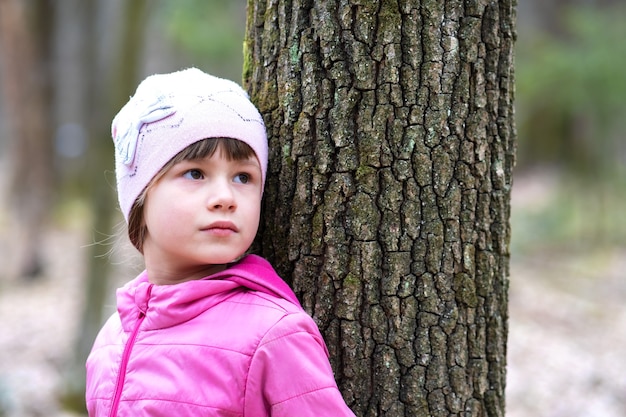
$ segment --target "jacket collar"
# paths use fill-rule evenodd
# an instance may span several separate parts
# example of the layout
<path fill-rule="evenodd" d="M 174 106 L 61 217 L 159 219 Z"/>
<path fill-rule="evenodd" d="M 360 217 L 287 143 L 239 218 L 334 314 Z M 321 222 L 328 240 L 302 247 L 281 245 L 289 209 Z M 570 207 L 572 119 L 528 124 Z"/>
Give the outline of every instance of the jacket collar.
<path fill-rule="evenodd" d="M 282 298 L 301 308 L 297 298 L 291 289 L 277 274 L 270 264 L 264 259 L 255 255 L 248 255 L 225 270 L 199 280 L 189 281 L 173 285 L 155 285 L 150 283 L 145 270 L 133 280 L 117 291 L 118 310 L 124 330 L 129 331 L 140 314 L 145 314 L 144 325 L 146 329 L 156 329 L 168 327 L 187 321 L 231 296 L 234 291 L 244 288 L 261 292 Z"/>

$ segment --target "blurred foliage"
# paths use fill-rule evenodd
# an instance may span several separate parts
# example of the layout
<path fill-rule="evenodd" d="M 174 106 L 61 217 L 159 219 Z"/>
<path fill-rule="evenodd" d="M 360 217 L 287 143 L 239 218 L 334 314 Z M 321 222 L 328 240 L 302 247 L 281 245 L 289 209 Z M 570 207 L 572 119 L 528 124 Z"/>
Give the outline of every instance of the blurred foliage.
<path fill-rule="evenodd" d="M 626 246 L 626 217 L 623 213 L 626 202 L 626 178 L 617 178 L 612 181 L 599 182 L 590 190 L 587 185 L 574 177 L 545 172 L 535 174 L 535 178 L 524 178 L 513 186 L 527 187 L 541 187 L 539 191 L 520 190 L 512 208 L 511 219 L 512 236 L 511 247 L 512 253 L 561 252 L 582 252 L 591 248 L 597 249 L 620 246 Z"/>
<path fill-rule="evenodd" d="M 546 28 L 520 26 L 516 60 L 518 147 L 518 162 L 511 219 L 513 252 L 566 251 L 584 251 L 591 248 L 626 245 L 626 217 L 622 214 L 626 203 L 626 80 L 623 69 L 626 65 L 626 5 L 616 4 L 612 6 L 594 8 L 571 5 L 560 14 L 561 20 Z"/>
<path fill-rule="evenodd" d="M 518 126 L 519 138 L 519 166 L 523 168 L 537 164 L 557 164 L 582 178 L 598 179 L 598 174 L 604 174 L 604 178 L 619 173 L 623 169 L 626 150 L 624 135 L 626 108 L 626 78 L 623 70 L 626 66 L 626 27 L 623 22 L 626 15 L 626 7 L 620 4 L 606 8 L 568 8 L 562 15 L 561 30 L 557 33 L 549 33 L 538 29 L 524 32 L 521 27 L 518 44 L 516 64 Z"/>
<path fill-rule="evenodd" d="M 173 1 L 161 0 L 160 17 L 166 22 L 167 32 L 173 41 L 191 56 L 195 66 L 199 66 L 215 75 L 230 78 L 237 82 L 241 81 L 243 61 L 243 41 L 245 29 L 246 9 L 247 0 L 181 0 Z"/>

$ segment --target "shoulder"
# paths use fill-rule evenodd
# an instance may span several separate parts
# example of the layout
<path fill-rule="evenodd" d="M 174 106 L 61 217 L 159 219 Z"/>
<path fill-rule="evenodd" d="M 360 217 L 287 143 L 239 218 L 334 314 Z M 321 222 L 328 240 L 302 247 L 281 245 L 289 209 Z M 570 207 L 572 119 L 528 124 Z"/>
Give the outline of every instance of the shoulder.
<path fill-rule="evenodd" d="M 265 354 L 277 351 L 289 354 L 297 351 L 314 351 L 326 360 L 328 354 L 324 340 L 314 319 L 300 307 L 282 298 L 259 291 L 246 291 L 232 297 L 220 306 L 228 310 L 221 315 L 241 334 L 240 330 L 245 328 L 250 329 L 243 334 L 254 335 L 254 356 L 261 360 Z"/>
<path fill-rule="evenodd" d="M 278 416 L 300 415 L 305 416 L 325 415 L 352 416 L 345 404 L 338 390 L 328 356 L 328 350 L 315 322 L 308 314 L 301 310 L 283 316 L 263 334 L 251 358 L 246 385 L 246 408 L 252 414 L 268 405 L 272 410 L 271 415 Z"/>
<path fill-rule="evenodd" d="M 261 342 L 260 347 L 264 345 L 275 343 L 291 343 L 285 339 L 305 338 L 326 350 L 325 344 L 318 328 L 313 318 L 300 308 L 297 308 L 292 305 L 288 305 L 284 315 L 278 320 L 268 329 Z"/>
<path fill-rule="evenodd" d="M 236 294 L 221 303 L 220 308 L 222 317 L 227 320 L 240 321 L 240 326 L 256 329 L 263 334 L 268 333 L 272 334 L 295 331 L 309 331 L 319 334 L 318 329 L 313 319 L 298 305 L 293 304 L 289 300 L 259 291 L 247 290 Z"/>
<path fill-rule="evenodd" d="M 120 334 L 124 332 L 120 318 L 119 314 L 115 312 L 107 319 L 98 332 L 98 336 L 95 341 L 94 348 L 101 344 L 115 343 L 119 337 Z"/>

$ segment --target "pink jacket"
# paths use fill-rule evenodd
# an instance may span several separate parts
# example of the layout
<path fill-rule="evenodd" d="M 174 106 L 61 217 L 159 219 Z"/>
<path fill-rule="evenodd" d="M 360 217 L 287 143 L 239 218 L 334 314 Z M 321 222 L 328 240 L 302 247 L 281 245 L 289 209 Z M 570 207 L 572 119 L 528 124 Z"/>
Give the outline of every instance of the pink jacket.
<path fill-rule="evenodd" d="M 157 286 L 149 283 L 145 272 L 117 291 L 118 311 L 106 323 L 97 338 L 87 362 L 87 405 L 90 416 L 160 416 L 167 417 L 194 416 L 289 416 L 310 417 L 331 416 L 353 416 L 337 388 L 327 355 L 325 344 L 314 321 L 303 311 L 292 291 L 277 275 L 266 260 L 250 254 L 230 269 L 201 280 L 166 286 Z"/>

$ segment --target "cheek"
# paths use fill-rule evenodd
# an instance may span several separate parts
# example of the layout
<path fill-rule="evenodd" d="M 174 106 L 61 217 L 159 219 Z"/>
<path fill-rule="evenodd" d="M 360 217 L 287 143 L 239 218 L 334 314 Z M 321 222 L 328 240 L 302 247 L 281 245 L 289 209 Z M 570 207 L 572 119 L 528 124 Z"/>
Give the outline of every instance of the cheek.
<path fill-rule="evenodd" d="M 253 238 L 255 237 L 259 227 L 260 219 L 260 214 L 258 210 L 254 213 L 251 213 L 250 217 L 249 226 L 252 230 Z"/>
<path fill-rule="evenodd" d="M 249 197 L 240 202 L 238 215 L 240 219 L 242 226 L 245 226 L 246 234 L 247 234 L 246 239 L 253 240 L 256 235 L 260 221 L 260 214 L 261 204 L 260 199 Z"/>
<path fill-rule="evenodd" d="M 189 240 L 191 235 L 189 225 L 189 221 L 179 214 L 169 213 L 163 209 L 156 212 L 152 212 L 150 216 L 146 216 L 146 239 L 148 239 L 158 246 L 171 247 L 172 244 L 175 247 L 179 247 Z"/>
<path fill-rule="evenodd" d="M 246 204 L 247 212 L 247 216 L 249 220 L 249 224 L 255 224 L 257 229 L 260 221 L 261 201 L 260 199 L 252 199 Z"/>
<path fill-rule="evenodd" d="M 182 231 L 183 226 L 188 222 L 187 215 L 184 209 L 177 200 L 172 198 L 162 199 L 160 195 L 156 194 L 145 200 L 146 204 L 144 208 L 144 221 L 147 231 L 153 236 L 156 234 L 166 236 L 170 235 L 174 236 L 178 231 Z"/>

